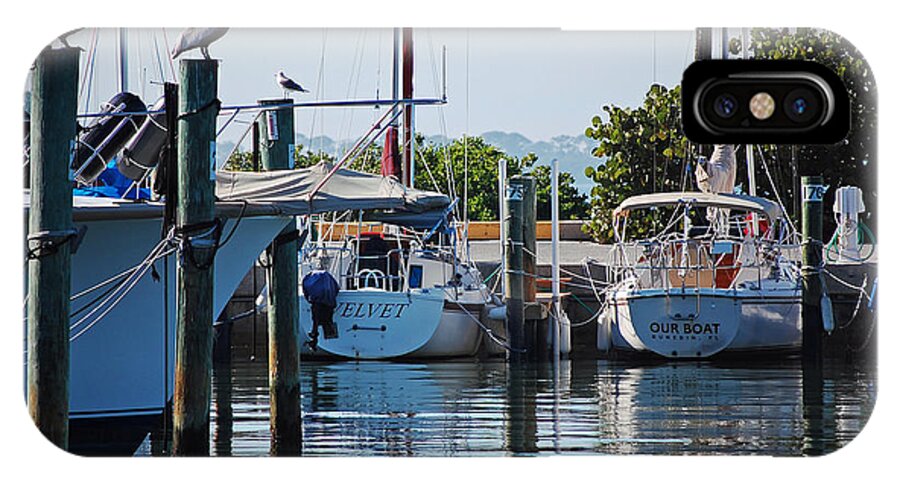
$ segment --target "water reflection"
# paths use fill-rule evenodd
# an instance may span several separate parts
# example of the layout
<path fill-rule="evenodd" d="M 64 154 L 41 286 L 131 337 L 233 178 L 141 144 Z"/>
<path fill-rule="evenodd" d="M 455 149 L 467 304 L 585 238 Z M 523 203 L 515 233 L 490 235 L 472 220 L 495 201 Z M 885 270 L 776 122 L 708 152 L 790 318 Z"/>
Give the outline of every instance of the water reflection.
<path fill-rule="evenodd" d="M 447 361 L 426 363 L 375 362 L 304 363 L 302 367 L 303 455 L 449 456 L 454 455 L 527 455 L 557 453 L 652 454 L 762 454 L 784 456 L 817 455 L 831 452 L 852 440 L 864 424 L 875 402 L 874 374 L 850 365 L 825 366 L 816 377 L 804 372 L 798 360 L 773 363 L 750 362 L 648 363 L 595 361 L 562 361 L 556 371 L 550 363 L 510 366 L 502 362 Z M 250 362 L 237 355 L 230 369 L 215 368 L 210 451 L 221 456 L 268 455 L 270 447 L 267 372 L 265 362 Z"/>

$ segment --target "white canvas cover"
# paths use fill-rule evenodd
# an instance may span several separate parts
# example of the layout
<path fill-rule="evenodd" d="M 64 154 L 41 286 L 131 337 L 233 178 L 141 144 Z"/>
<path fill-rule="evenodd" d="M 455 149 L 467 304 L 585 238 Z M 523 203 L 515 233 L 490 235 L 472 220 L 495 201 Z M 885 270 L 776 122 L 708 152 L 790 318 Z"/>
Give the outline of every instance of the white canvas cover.
<path fill-rule="evenodd" d="M 247 201 L 251 207 L 256 204 L 268 204 L 276 206 L 280 213 L 287 215 L 303 215 L 334 211 L 357 210 L 402 210 L 410 212 L 420 212 L 445 208 L 450 204 L 449 198 L 442 194 L 406 187 L 394 178 L 348 170 L 340 168 L 310 199 L 310 194 L 320 185 L 332 168 L 330 164 L 323 162 L 308 168 L 269 172 L 217 172 L 216 196 L 220 202 Z"/>

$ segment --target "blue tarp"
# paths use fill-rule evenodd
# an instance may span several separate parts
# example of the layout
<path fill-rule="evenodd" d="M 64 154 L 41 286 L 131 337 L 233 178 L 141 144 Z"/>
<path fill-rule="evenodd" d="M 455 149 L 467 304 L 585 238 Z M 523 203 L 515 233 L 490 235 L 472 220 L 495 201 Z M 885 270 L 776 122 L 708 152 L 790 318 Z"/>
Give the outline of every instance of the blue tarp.
<path fill-rule="evenodd" d="M 116 198 L 122 198 L 126 191 L 129 199 L 135 199 L 135 190 L 128 191 L 129 189 L 132 185 L 132 181 L 120 173 L 112 160 L 100 175 L 97 180 L 101 185 L 97 186 L 87 186 L 73 189 L 73 195 L 78 196 Z M 138 190 L 138 199 L 150 199 L 151 195 L 150 189 L 142 188 Z"/>

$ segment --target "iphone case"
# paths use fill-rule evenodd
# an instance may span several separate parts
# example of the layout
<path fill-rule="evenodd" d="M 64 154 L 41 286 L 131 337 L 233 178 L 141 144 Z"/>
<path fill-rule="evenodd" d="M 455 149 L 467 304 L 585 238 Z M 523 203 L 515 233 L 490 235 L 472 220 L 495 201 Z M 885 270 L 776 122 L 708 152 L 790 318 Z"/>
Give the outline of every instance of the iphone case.
<path fill-rule="evenodd" d="M 83 29 L 60 35 L 37 57 L 25 87 L 25 388 L 29 414 L 46 438 L 61 448 L 80 455 L 345 456 L 431 456 L 607 454 L 818 456 L 838 450 L 859 434 L 874 407 L 877 300 L 876 84 L 865 58 L 841 35 L 815 28 L 699 28 L 694 31 L 620 32 L 541 29 Z M 836 71 L 850 95 L 851 130 L 842 142 L 825 145 L 700 145 L 684 136 L 680 76 L 691 61 L 708 59 L 805 60 Z M 807 99 L 777 98 L 770 108 L 803 115 Z"/>

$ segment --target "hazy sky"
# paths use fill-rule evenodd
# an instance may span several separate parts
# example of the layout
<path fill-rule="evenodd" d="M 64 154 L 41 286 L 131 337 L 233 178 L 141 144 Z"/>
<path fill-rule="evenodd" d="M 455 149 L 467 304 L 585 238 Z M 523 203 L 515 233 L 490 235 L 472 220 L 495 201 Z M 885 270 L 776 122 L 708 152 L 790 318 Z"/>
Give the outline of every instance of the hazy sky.
<path fill-rule="evenodd" d="M 441 95 L 441 49 L 447 46 L 447 106 L 417 108 L 417 129 L 424 134 L 474 135 L 493 130 L 518 132 L 534 140 L 545 140 L 560 134 L 579 135 L 604 104 L 637 105 L 653 81 L 675 85 L 693 54 L 693 32 L 599 32 L 522 29 L 449 30 L 415 29 L 415 97 L 437 97 Z M 219 98 L 227 105 L 255 103 L 257 99 L 281 96 L 273 75 L 281 69 L 313 93 L 293 96 L 297 100 L 391 97 L 391 29 L 342 29 L 234 29 L 210 48 L 213 57 L 222 60 L 219 75 Z M 149 104 L 161 95 L 160 70 L 171 81 L 171 67 L 164 49 L 173 43 L 180 30 L 134 29 L 128 31 L 129 87 Z M 370 108 L 301 110 L 296 111 L 297 131 L 345 139 L 360 135 L 380 113 Z M 97 31 L 98 48 L 94 65 L 88 110 L 94 111 L 117 91 L 117 63 L 116 30 L 108 29 Z M 88 50 L 95 31 L 85 29 L 70 40 Z M 235 122 L 222 135 L 221 140 L 235 140 L 245 127 Z M 79 110 L 84 112 L 87 92 L 85 87 Z M 88 61 L 88 52 L 82 55 L 83 65 Z"/>

